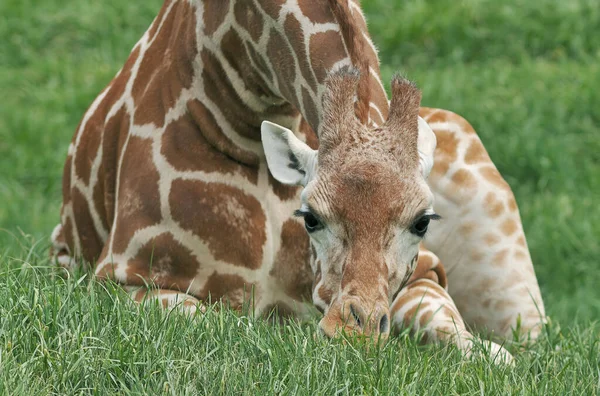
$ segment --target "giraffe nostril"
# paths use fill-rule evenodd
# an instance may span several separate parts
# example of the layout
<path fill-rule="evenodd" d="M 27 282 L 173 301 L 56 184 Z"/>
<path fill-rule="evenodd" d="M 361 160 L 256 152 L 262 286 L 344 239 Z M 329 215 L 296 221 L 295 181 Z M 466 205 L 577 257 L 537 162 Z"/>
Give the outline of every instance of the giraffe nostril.
<path fill-rule="evenodd" d="M 350 312 L 359 327 L 362 327 L 362 324 L 359 316 L 353 304 L 350 304 Z"/>
<path fill-rule="evenodd" d="M 386 334 L 389 330 L 389 322 L 388 315 L 386 314 L 384 314 L 381 318 L 380 320 L 379 327 L 380 334 Z"/>

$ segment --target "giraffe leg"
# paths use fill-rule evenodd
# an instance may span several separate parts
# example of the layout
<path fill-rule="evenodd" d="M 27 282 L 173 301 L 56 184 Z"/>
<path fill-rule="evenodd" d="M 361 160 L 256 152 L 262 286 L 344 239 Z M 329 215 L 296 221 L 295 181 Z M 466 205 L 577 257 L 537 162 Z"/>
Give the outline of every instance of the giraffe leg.
<path fill-rule="evenodd" d="M 145 303 L 158 302 L 165 310 L 178 309 L 187 314 L 192 316 L 198 312 L 202 313 L 206 312 L 206 307 L 201 301 L 186 293 L 165 289 L 149 289 L 145 287 L 138 287 L 124 286 L 125 290 L 127 290 L 132 300 L 138 303 L 145 304 Z"/>
<path fill-rule="evenodd" d="M 536 338 L 545 320 L 544 307 L 525 237 L 518 209 L 513 192 L 496 168 L 471 125 L 463 118 L 449 111 L 432 109 L 422 109 L 421 114 L 430 125 L 437 137 L 437 148 L 435 154 L 435 163 L 428 181 L 435 198 L 435 210 L 442 216 L 442 220 L 432 225 L 424 244 L 439 256 L 447 271 L 449 292 L 468 326 L 479 331 L 487 331 L 492 338 L 500 340 L 512 340 L 514 336 Z"/>
<path fill-rule="evenodd" d="M 394 301 L 391 308 L 392 322 L 395 331 L 408 328 L 414 333 L 418 331 L 422 332 L 424 342 L 429 343 L 437 342 L 456 345 L 467 357 L 471 357 L 474 353 L 477 338 L 468 331 L 451 297 L 441 283 L 445 283 L 444 270 L 436 256 L 428 252 L 424 252 L 420 257 L 415 273 L 406 287 L 401 290 Z M 491 341 L 479 341 L 483 344 L 483 348 L 496 362 L 511 363 L 513 359 L 511 354 L 501 346 Z M 421 259 L 422 255 L 425 259 Z"/>

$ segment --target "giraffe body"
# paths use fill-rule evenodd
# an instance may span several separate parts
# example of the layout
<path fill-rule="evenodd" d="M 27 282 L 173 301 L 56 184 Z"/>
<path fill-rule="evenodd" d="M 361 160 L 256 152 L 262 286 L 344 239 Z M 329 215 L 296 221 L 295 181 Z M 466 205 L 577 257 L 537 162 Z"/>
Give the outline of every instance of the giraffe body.
<path fill-rule="evenodd" d="M 312 267 L 309 241 L 301 221 L 292 215 L 299 205 L 302 188 L 281 184 L 269 171 L 261 138 L 261 122 L 268 119 L 290 130 L 298 140 L 315 149 L 319 146 L 316 133 L 322 128 L 327 75 L 350 64 L 359 68 L 356 114 L 364 124 L 381 127 L 388 118 L 388 101 L 380 80 L 378 60 L 357 1 L 195 1 L 169 0 L 134 49 L 121 71 L 91 105 L 82 120 L 69 147 L 63 178 L 63 203 L 61 221 L 53 233 L 53 252 L 61 265 L 70 269 L 81 257 L 100 278 L 110 278 L 124 285 L 139 301 L 147 295 L 144 287 L 149 281 L 160 289 L 166 305 L 181 298 L 190 308 L 196 301 L 226 300 L 236 309 L 251 297 L 254 312 L 264 315 L 276 306 L 281 314 L 301 316 L 307 312 L 306 302 L 314 298 L 316 274 Z M 503 183 L 476 136 L 453 113 L 423 109 L 420 114 L 431 124 L 439 142 L 429 185 L 445 219 L 434 226 L 425 242 L 449 268 L 450 294 L 456 294 L 460 312 L 472 323 L 506 336 L 518 313 L 531 317 L 531 303 L 525 298 L 506 295 L 470 304 L 480 294 L 495 294 L 506 285 L 487 281 L 494 262 L 502 262 L 497 271 L 508 271 L 517 290 L 529 290 L 544 311 L 512 194 L 504 187 L 503 198 L 482 198 L 469 205 L 463 196 L 468 189 L 477 188 L 462 172 L 472 173 L 467 160 L 453 168 L 465 145 L 476 140 L 481 147 L 476 157 L 478 177 Z M 445 289 L 445 274 L 434 253 L 422 250 L 415 272 L 397 299 L 412 294 L 426 295 L 435 289 L 437 305 L 452 307 L 445 317 L 461 319 Z M 478 223 L 492 235 L 483 242 L 473 237 L 462 219 L 482 215 L 491 221 Z M 504 222 L 499 224 L 486 208 L 502 199 Z M 403 326 L 405 318 L 398 304 L 390 304 L 393 325 Z M 469 261 L 457 257 L 452 248 L 461 242 L 470 255 Z M 454 340 L 471 334 L 461 329 L 462 334 L 446 336 Z M 445 240 L 449 226 L 458 237 Z M 432 279 L 427 285 L 415 281 L 425 278 Z M 536 326 L 532 317 L 528 330 Z"/>

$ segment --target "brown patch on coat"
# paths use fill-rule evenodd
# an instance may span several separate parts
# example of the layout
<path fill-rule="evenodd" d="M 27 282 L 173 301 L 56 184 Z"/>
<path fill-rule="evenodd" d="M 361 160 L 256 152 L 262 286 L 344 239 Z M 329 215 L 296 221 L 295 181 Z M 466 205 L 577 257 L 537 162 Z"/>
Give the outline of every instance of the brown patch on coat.
<path fill-rule="evenodd" d="M 255 6 L 253 2 L 236 2 L 234 6 L 234 14 L 237 22 L 245 31 L 249 33 L 253 41 L 257 43 L 262 35 L 264 23 L 263 18 L 259 11 Z"/>
<path fill-rule="evenodd" d="M 293 84 L 296 79 L 296 68 L 294 64 L 293 57 L 289 44 L 285 37 L 273 27 L 269 33 L 270 38 L 267 45 L 267 56 L 271 63 L 278 83 L 280 94 L 291 103 L 295 104 L 299 104 L 299 99 L 296 94 L 295 89 Z"/>
<path fill-rule="evenodd" d="M 68 155 L 63 169 L 62 187 L 63 203 L 63 207 L 68 204 L 71 200 L 71 191 L 72 187 L 71 183 L 72 159 L 72 155 Z"/>
<path fill-rule="evenodd" d="M 489 192 L 484 199 L 484 203 L 486 212 L 490 217 L 495 218 L 501 215 L 505 210 L 503 202 L 497 198 L 493 192 Z"/>
<path fill-rule="evenodd" d="M 223 132 L 220 126 L 210 111 L 204 104 L 197 100 L 189 100 L 187 106 L 188 110 L 193 120 L 199 127 L 204 137 L 208 143 L 218 151 L 229 157 L 246 165 L 254 166 L 258 166 L 259 162 L 259 158 L 255 153 L 242 149 L 232 142 Z"/>
<path fill-rule="evenodd" d="M 503 233 L 508 236 L 511 235 L 518 230 L 518 226 L 517 222 L 513 219 L 510 218 L 506 220 L 501 224 L 500 228 Z"/>
<path fill-rule="evenodd" d="M 481 142 L 476 139 L 472 139 L 464 158 L 466 164 L 472 164 L 484 162 L 490 162 L 490 159 Z"/>
<path fill-rule="evenodd" d="M 104 190 L 105 184 L 102 182 L 105 180 L 104 163 L 101 162 L 98 171 L 98 179 L 93 188 L 92 196 L 93 202 L 94 207 L 99 217 L 104 230 L 109 230 L 112 223 L 109 222 L 106 216 L 105 201 L 105 195 Z"/>
<path fill-rule="evenodd" d="M 479 169 L 480 174 L 489 182 L 498 188 L 502 191 L 510 191 L 510 188 L 508 184 L 504 179 L 496 168 L 490 166 L 486 166 Z"/>
<path fill-rule="evenodd" d="M 189 287 L 191 282 L 196 275 L 200 265 L 190 249 L 184 246 L 169 233 L 163 233 L 154 237 L 144 244 L 134 257 L 127 262 L 127 284 L 143 286 L 145 282 L 152 283 L 161 288 L 185 291 Z"/>
<path fill-rule="evenodd" d="M 73 212 L 75 213 L 76 217 L 77 231 L 81 246 L 81 254 L 84 260 L 90 263 L 94 263 L 100 254 L 104 245 L 104 244 L 97 232 L 94 225 L 87 199 L 85 197 L 76 187 L 71 191 L 72 197 Z"/>
<path fill-rule="evenodd" d="M 173 0 L 165 0 L 165 1 L 153 23 L 148 31 L 148 41 L 152 41 L 157 32 L 161 22 L 163 20 L 166 13 L 169 7 Z"/>
<path fill-rule="evenodd" d="M 300 24 L 300 23 L 293 14 L 288 14 L 284 23 L 284 27 L 287 38 L 298 60 L 299 67 L 303 78 L 310 86 L 313 92 L 317 92 L 317 83 L 313 74 L 306 50 L 304 33 Z M 315 3 L 310 9 L 316 9 L 324 3 Z"/>
<path fill-rule="evenodd" d="M 333 21 L 334 17 L 329 6 L 324 2 L 317 2 L 309 0 L 299 0 L 298 5 L 303 15 L 307 17 L 311 22 L 319 24 L 329 23 Z"/>
<path fill-rule="evenodd" d="M 507 249 L 503 249 L 494 254 L 494 255 L 492 259 L 494 265 L 499 266 L 500 266 L 504 265 L 509 252 L 509 250 Z"/>
<path fill-rule="evenodd" d="M 492 233 L 488 233 L 484 235 L 484 241 L 488 246 L 492 246 L 500 242 L 501 238 L 496 234 Z"/>
<path fill-rule="evenodd" d="M 262 263 L 263 247 L 266 240 L 266 218 L 261 203 L 254 197 L 245 193 L 241 189 L 220 183 L 206 183 L 201 181 L 187 180 L 176 180 L 172 183 L 169 200 L 173 219 L 184 229 L 191 231 L 206 243 L 214 259 L 224 261 L 234 265 L 254 269 L 260 268 Z"/>
<path fill-rule="evenodd" d="M 327 72 L 339 61 L 348 56 L 340 33 L 336 31 L 328 31 L 324 32 L 316 33 L 310 37 L 309 47 L 311 63 L 317 79 L 319 83 L 323 83 L 327 76 Z"/>
<path fill-rule="evenodd" d="M 303 226 L 297 221 L 293 219 L 289 219 L 282 225 L 281 236 L 281 246 L 275 258 L 273 266 L 269 274 L 275 278 L 281 284 L 287 295 L 294 299 L 299 301 L 306 300 L 310 300 L 313 277 L 312 271 L 309 265 L 310 256 L 309 243 L 309 239 Z"/>
<path fill-rule="evenodd" d="M 177 2 L 167 16 L 161 29 L 155 40 L 145 52 L 132 88 L 132 95 L 135 104 L 134 123 L 138 125 L 151 123 L 158 127 L 163 127 L 166 114 L 176 103 L 183 89 L 189 88 L 192 84 L 194 72 L 193 67 L 193 60 L 197 53 L 196 34 L 196 21 L 193 7 L 187 2 Z M 221 2 L 209 2 L 216 4 L 221 4 Z"/>
<path fill-rule="evenodd" d="M 468 190 L 473 190 L 477 185 L 477 181 L 472 173 L 465 169 L 460 169 L 454 173 L 452 177 L 452 181 L 457 185 L 463 189 Z"/>
<path fill-rule="evenodd" d="M 118 254 L 124 252 L 136 231 L 148 226 L 153 225 L 161 221 L 159 186 L 159 174 L 152 160 L 152 142 L 130 135 L 121 166 L 120 178 L 117 207 L 117 218 L 115 223 L 113 243 L 113 253 Z"/>
<path fill-rule="evenodd" d="M 208 278 L 202 290 L 198 293 L 197 297 L 205 301 L 215 302 L 223 300 L 232 304 L 232 308 L 236 309 L 241 307 L 241 303 L 245 300 L 250 300 L 253 295 L 253 287 L 256 286 L 252 283 L 247 283 L 240 275 L 226 274 L 220 274 L 215 271 Z"/>
<path fill-rule="evenodd" d="M 268 181 L 272 191 L 279 199 L 283 201 L 287 201 L 299 198 L 299 194 L 302 188 L 298 186 L 286 185 L 281 183 L 275 179 L 269 170 L 268 175 Z"/>
<path fill-rule="evenodd" d="M 276 20 L 278 19 L 283 4 L 285 4 L 286 0 L 272 0 L 268 1 L 264 1 L 260 4 L 263 10 L 272 18 Z"/>
<path fill-rule="evenodd" d="M 226 72 L 223 68 L 221 63 L 213 53 L 206 49 L 202 49 L 201 56 L 204 67 L 202 75 L 204 86 L 204 90 L 207 96 L 220 111 L 225 119 L 231 126 L 234 131 L 240 135 L 255 141 L 260 141 L 260 125 L 262 121 L 258 113 L 251 111 L 238 94 Z"/>
<path fill-rule="evenodd" d="M 221 0 L 217 1 L 207 1 L 202 3 L 204 8 L 203 12 L 204 26 L 204 31 L 205 35 L 210 36 L 215 33 L 218 28 L 222 25 L 226 17 L 229 12 L 230 4 L 229 0 Z"/>
<path fill-rule="evenodd" d="M 112 225 L 114 220 L 118 163 L 129 132 L 130 122 L 130 117 L 124 105 L 106 123 L 102 144 L 103 148 L 103 156 L 102 161 L 103 169 L 102 176 L 98 182 L 103 184 L 104 198 L 104 217 L 108 224 Z"/>
<path fill-rule="evenodd" d="M 258 172 L 257 168 L 251 167 L 232 160 L 224 154 L 213 147 L 207 142 L 201 131 L 189 114 L 184 114 L 183 116 L 169 124 L 162 136 L 161 153 L 173 167 L 179 171 L 201 171 L 209 173 L 218 173 L 224 175 L 233 175 L 237 174 L 241 175 L 254 184 L 257 184 Z"/>
<path fill-rule="evenodd" d="M 441 129 L 436 129 L 432 125 L 432 128 L 436 136 L 437 142 L 437 146 L 435 150 L 435 161 L 433 169 L 433 172 L 441 174 L 445 174 L 448 170 L 450 164 L 456 161 L 457 157 L 457 149 L 459 141 L 453 132 Z"/>

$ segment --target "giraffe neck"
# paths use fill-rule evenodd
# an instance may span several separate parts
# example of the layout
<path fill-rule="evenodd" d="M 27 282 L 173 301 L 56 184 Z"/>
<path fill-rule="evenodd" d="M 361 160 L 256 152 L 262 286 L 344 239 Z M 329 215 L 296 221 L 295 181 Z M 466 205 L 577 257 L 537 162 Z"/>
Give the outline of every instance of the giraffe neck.
<path fill-rule="evenodd" d="M 381 124 L 387 115 L 388 101 L 380 80 L 377 54 L 369 38 L 364 18 L 357 3 L 336 0 L 320 1 L 299 0 L 211 1 L 194 0 L 190 1 L 166 1 L 160 13 L 146 34 L 147 50 L 134 82 L 132 92 L 136 110 L 134 124 L 153 123 L 160 128 L 167 123 L 168 114 L 177 104 L 184 105 L 210 144 L 234 159 L 247 164 L 256 164 L 262 153 L 260 141 L 260 122 L 268 119 L 297 131 L 302 117 L 314 132 L 318 132 L 323 117 L 322 100 L 325 79 L 330 71 L 343 66 L 352 65 L 362 70 L 362 78 L 358 97 L 357 114 L 361 106 L 367 115 L 363 121 Z M 361 97 L 360 90 L 368 94 Z"/>

